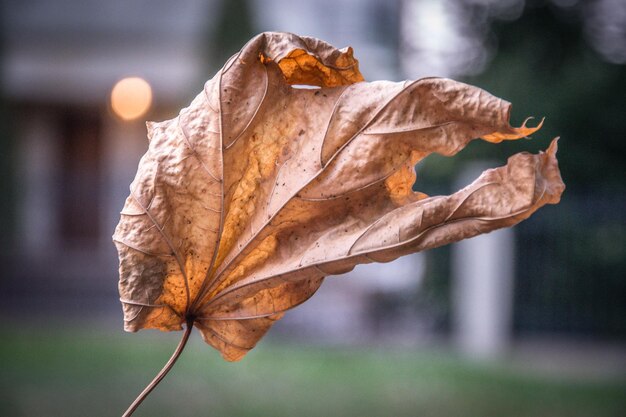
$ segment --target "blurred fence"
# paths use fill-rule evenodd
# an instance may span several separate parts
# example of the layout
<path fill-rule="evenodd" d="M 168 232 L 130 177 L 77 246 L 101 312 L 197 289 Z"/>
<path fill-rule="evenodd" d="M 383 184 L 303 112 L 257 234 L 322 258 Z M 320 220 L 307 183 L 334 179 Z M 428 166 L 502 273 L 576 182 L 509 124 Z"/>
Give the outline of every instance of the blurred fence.
<path fill-rule="evenodd" d="M 560 205 L 556 207 L 546 207 L 535 214 L 531 220 L 522 223 L 517 227 L 516 274 L 514 312 L 514 329 L 517 334 L 563 333 L 569 335 L 578 335 L 624 339 L 626 335 L 626 191 L 615 193 L 567 190 Z"/>

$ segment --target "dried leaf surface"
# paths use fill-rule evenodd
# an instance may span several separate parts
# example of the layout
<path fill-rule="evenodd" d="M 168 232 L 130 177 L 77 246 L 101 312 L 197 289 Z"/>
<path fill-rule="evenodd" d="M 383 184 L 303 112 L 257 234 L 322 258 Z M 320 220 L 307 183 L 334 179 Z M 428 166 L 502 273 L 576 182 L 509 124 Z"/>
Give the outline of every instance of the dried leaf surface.
<path fill-rule="evenodd" d="M 254 38 L 220 70 L 199 95 L 173 120 L 148 124 L 149 148 L 141 162 L 114 236 L 120 259 L 120 293 L 128 332 L 146 328 L 178 331 L 190 316 L 206 342 L 218 349 L 227 360 L 240 360 L 285 311 L 307 300 L 319 287 L 326 275 L 348 272 L 357 264 L 390 261 L 403 255 L 439 246 L 521 222 L 543 205 L 557 203 L 564 188 L 557 165 L 555 140 L 545 153 L 534 155 L 523 153 L 511 157 L 506 166 L 484 172 L 474 183 L 449 196 L 430 197 L 411 190 L 415 179 L 414 165 L 432 152 L 452 156 L 477 137 L 495 143 L 527 136 L 539 128 L 509 126 L 510 104 L 478 88 L 447 79 L 432 78 L 403 82 L 364 82 L 350 48 L 339 50 L 320 40 L 283 33 L 264 33 Z M 320 89 L 292 88 L 298 84 L 313 85 Z"/>

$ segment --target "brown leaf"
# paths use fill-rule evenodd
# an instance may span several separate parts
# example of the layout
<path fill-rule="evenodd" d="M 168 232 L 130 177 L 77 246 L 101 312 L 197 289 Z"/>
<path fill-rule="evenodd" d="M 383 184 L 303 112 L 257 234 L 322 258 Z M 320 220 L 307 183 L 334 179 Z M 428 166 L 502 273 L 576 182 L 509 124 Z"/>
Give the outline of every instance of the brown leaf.
<path fill-rule="evenodd" d="M 178 331 L 190 318 L 205 340 L 230 361 L 242 358 L 285 311 L 309 299 L 327 275 L 344 273 L 361 263 L 390 261 L 403 255 L 439 246 L 521 222 L 543 205 L 557 203 L 564 188 L 557 165 L 555 140 L 545 153 L 534 155 L 523 153 L 511 157 L 506 166 L 484 172 L 473 184 L 449 196 L 429 197 L 411 190 L 415 179 L 414 164 L 433 152 L 452 157 L 474 138 L 495 142 L 528 136 L 541 126 L 513 128 L 509 124 L 510 104 L 478 88 L 447 79 L 431 78 L 397 83 L 385 81 L 364 83 L 351 49 L 338 50 L 320 40 L 283 33 L 264 33 L 254 38 L 220 70 L 191 104 L 172 120 L 148 124 L 149 149 L 143 157 L 114 235 L 120 258 L 120 293 L 128 332 L 146 328 Z M 322 87 L 318 89 L 292 88 L 296 83 Z"/>

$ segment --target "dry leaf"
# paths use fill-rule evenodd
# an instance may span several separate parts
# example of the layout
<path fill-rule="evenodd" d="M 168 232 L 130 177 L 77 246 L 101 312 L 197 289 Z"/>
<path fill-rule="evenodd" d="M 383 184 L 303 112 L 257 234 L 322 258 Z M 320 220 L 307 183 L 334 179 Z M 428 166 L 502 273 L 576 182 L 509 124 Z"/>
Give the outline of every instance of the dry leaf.
<path fill-rule="evenodd" d="M 452 157 L 471 140 L 479 137 L 493 143 L 528 136 L 541 126 L 513 128 L 509 124 L 510 104 L 478 88 L 447 79 L 432 78 L 403 82 L 364 82 L 350 48 L 338 50 L 320 40 L 283 33 L 264 33 L 251 40 L 241 51 L 230 59 L 195 99 L 172 120 L 148 124 L 149 149 L 143 157 L 114 235 L 120 258 L 120 293 L 128 332 L 146 328 L 179 331 L 184 323 L 193 323 L 207 343 L 218 349 L 227 360 L 240 360 L 284 312 L 311 297 L 327 275 L 347 272 L 357 264 L 390 261 L 403 255 L 439 246 L 521 222 L 543 205 L 557 203 L 564 188 L 557 165 L 555 140 L 545 153 L 534 155 L 523 153 L 511 157 L 506 166 L 484 172 L 473 184 L 449 196 L 430 197 L 411 191 L 415 179 L 414 164 L 433 152 Z M 320 87 L 316 89 L 293 88 L 300 83 Z"/>

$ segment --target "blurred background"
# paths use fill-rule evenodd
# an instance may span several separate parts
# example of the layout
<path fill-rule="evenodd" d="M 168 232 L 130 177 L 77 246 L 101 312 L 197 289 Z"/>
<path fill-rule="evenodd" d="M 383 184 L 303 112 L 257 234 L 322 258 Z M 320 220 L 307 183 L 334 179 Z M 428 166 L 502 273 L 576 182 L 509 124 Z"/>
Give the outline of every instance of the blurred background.
<path fill-rule="evenodd" d="M 362 266 L 342 277 L 329 277 L 314 298 L 286 315 L 241 363 L 227 364 L 195 334 L 177 366 L 140 409 L 136 415 L 311 416 L 626 416 L 626 3 L 622 0 L 266 0 L 104 1 L 86 0 L 0 1 L 0 260 L 4 268 L 0 282 L 0 414 L 8 416 L 50 416 L 119 415 L 164 364 L 181 335 L 148 331 L 124 335 L 117 291 L 117 257 L 110 238 L 141 155 L 147 148 L 145 121 L 173 118 L 200 91 L 204 82 L 253 35 L 270 29 L 318 37 L 338 47 L 353 46 L 366 80 L 401 80 L 437 75 L 466 81 L 514 103 L 512 121 L 517 126 L 528 116 L 546 117 L 545 126 L 530 140 L 494 145 L 476 140 L 453 159 L 432 155 L 418 165 L 416 189 L 431 195 L 448 194 L 472 181 L 483 168 L 503 165 L 512 153 L 545 149 L 552 138 L 561 135 L 559 161 L 567 189 L 560 205 L 545 207 L 519 226 L 383 265 Z"/>

